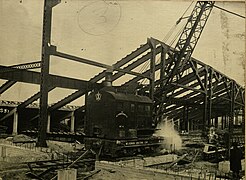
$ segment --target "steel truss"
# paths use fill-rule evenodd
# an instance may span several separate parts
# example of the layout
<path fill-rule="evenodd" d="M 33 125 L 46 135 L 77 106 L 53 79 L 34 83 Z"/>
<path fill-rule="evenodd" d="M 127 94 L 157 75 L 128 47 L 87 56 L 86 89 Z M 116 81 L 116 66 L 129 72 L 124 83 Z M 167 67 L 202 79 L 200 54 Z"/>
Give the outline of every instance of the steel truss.
<path fill-rule="evenodd" d="M 234 81 L 234 80 L 196 59 L 190 58 L 183 62 L 182 66 L 182 70 L 173 75 L 179 74 L 179 78 L 174 78 L 173 81 L 163 85 L 164 81 L 169 78 L 168 74 L 167 67 L 174 63 L 175 60 L 168 54 L 169 50 L 175 50 L 158 40 L 152 38 L 148 41 L 155 41 L 151 43 L 157 45 L 154 47 L 150 47 L 150 51 L 154 51 L 159 53 L 152 53 L 152 55 L 158 55 L 160 52 L 161 62 L 155 62 L 155 74 L 161 73 L 158 78 L 157 75 L 155 81 L 153 88 L 155 89 L 154 98 L 156 110 L 156 121 L 160 121 L 165 117 L 175 119 L 179 119 L 182 121 L 186 121 L 188 117 L 184 117 L 184 109 L 188 110 L 190 121 L 195 121 L 200 122 L 200 127 L 206 127 L 211 125 L 211 119 L 216 118 L 219 116 L 229 116 L 231 129 L 232 131 L 232 123 L 235 112 L 241 110 L 244 112 L 244 106 L 245 89 Z M 132 86 L 139 83 L 142 78 L 140 77 L 135 77 L 122 85 L 122 87 L 127 86 Z M 150 85 L 148 84 L 139 90 L 144 94 L 149 94 Z M 152 73 L 149 67 L 143 74 L 147 75 Z M 158 58 L 149 57 L 149 60 Z"/>

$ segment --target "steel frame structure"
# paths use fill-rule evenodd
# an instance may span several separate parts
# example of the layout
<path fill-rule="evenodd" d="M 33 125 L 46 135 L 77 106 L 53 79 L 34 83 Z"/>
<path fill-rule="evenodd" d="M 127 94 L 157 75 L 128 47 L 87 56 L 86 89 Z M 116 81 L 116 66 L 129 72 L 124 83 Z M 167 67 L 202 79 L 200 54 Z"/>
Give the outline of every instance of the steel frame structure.
<path fill-rule="evenodd" d="M 93 89 L 102 87 L 97 83 L 105 77 L 105 70 L 95 76 L 88 81 L 78 80 L 49 74 L 49 60 L 52 55 L 89 64 L 98 66 L 104 68 L 111 68 L 114 73 L 111 80 L 116 81 L 127 73 L 132 74 L 137 76 L 122 84 L 120 89 L 149 95 L 155 101 L 155 118 L 156 122 L 161 121 L 163 117 L 178 119 L 183 122 L 190 121 L 198 122 L 203 129 L 211 124 L 211 119 L 220 116 L 230 116 L 230 129 L 232 132 L 233 119 L 236 112 L 243 109 L 243 122 L 244 124 L 245 91 L 243 87 L 238 84 L 232 79 L 198 60 L 191 57 L 193 51 L 204 27 L 211 10 L 212 3 L 201 4 L 195 7 L 187 23 L 186 27 L 191 27 L 184 30 L 175 48 L 173 48 L 162 42 L 153 38 L 149 38 L 147 42 L 125 57 L 118 61 L 112 66 L 108 66 L 103 64 L 59 52 L 57 52 L 55 46 L 50 45 L 52 9 L 55 5 L 59 4 L 60 0 L 52 1 L 45 0 L 44 9 L 42 57 L 41 62 L 37 62 L 11 66 L 10 67 L 0 66 L 0 78 L 9 80 L 0 87 L 0 93 L 4 92 L 17 82 L 24 82 L 37 84 L 41 85 L 40 92 L 34 95 L 21 104 L 17 108 L 23 108 L 40 97 L 40 107 L 39 146 L 46 146 L 46 138 L 47 114 L 60 108 L 80 97 L 86 94 Z M 49 107 L 47 102 L 48 98 L 48 92 L 57 87 L 69 88 L 78 90 Z M 146 62 L 151 66 L 140 74 L 133 71 L 143 67 Z M 25 70 L 31 68 L 37 68 L 41 66 L 41 73 Z M 149 83 L 140 86 L 142 79 L 147 79 Z M 76 111 L 85 110 L 84 105 Z M 204 13 L 200 13 L 202 8 Z M 198 21 L 194 19 L 201 19 Z"/>

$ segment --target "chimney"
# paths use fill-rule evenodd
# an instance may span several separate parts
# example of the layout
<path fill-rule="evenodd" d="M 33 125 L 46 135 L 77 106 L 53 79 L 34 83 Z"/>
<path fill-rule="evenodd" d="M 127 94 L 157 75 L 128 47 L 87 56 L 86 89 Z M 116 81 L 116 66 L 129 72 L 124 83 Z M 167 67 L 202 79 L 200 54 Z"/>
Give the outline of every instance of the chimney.
<path fill-rule="evenodd" d="M 108 69 L 107 69 L 105 73 L 105 79 L 103 83 L 104 87 L 111 87 L 112 85 L 112 70 Z"/>

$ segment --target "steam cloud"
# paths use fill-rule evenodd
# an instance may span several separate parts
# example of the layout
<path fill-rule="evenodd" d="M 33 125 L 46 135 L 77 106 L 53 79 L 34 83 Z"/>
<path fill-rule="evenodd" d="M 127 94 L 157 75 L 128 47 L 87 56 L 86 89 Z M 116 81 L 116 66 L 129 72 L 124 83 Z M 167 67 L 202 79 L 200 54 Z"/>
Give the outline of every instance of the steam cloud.
<path fill-rule="evenodd" d="M 172 150 L 177 150 L 181 149 L 182 144 L 182 140 L 178 133 L 174 128 L 174 125 L 173 120 L 170 120 L 166 119 L 156 127 L 158 128 L 158 129 L 155 134 L 158 136 L 162 136 L 164 138 L 163 147 L 164 148 L 168 150 L 174 151 Z"/>

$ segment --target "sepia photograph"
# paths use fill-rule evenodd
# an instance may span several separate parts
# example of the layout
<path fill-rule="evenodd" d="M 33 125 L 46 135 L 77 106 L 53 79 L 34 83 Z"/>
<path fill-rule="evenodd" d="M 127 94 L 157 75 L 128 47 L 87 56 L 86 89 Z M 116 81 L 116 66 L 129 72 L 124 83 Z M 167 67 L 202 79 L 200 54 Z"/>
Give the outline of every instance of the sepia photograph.
<path fill-rule="evenodd" d="M 170 180 L 223 180 L 230 179 L 241 180 L 245 178 L 245 1 L 198 1 L 136 0 L 0 0 L 0 174 L 0 180 L 83 180 L 139 180 Z"/>

